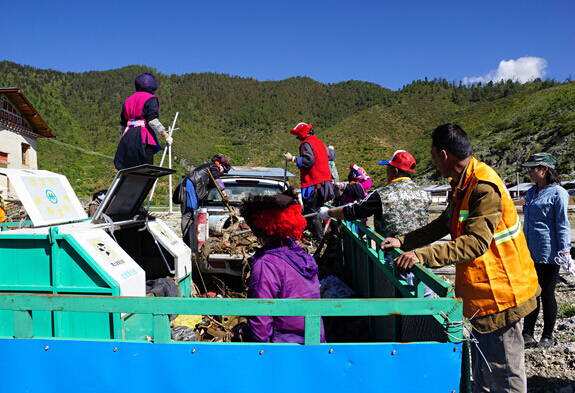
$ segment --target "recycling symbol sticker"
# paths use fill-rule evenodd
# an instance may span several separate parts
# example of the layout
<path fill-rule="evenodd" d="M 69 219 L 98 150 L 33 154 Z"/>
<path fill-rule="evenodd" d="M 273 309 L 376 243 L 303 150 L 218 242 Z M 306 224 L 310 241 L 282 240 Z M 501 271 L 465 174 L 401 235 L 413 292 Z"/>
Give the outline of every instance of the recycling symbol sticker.
<path fill-rule="evenodd" d="M 113 250 L 108 247 L 104 242 L 98 239 L 93 239 L 92 243 L 95 248 L 100 254 L 109 259 L 113 259 L 115 258 L 115 254 Z"/>
<path fill-rule="evenodd" d="M 158 232 L 164 237 L 169 240 L 171 240 L 171 238 L 170 234 L 161 227 L 157 227 Z"/>
<path fill-rule="evenodd" d="M 55 193 L 52 191 L 48 189 L 47 189 L 45 193 L 47 198 L 52 204 L 56 204 L 58 203 L 58 199 Z"/>

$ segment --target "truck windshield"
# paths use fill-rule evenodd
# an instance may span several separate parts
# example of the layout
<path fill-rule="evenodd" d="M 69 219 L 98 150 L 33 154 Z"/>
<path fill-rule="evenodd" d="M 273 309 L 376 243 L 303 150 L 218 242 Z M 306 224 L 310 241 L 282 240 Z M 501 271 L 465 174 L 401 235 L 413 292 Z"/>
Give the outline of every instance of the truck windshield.
<path fill-rule="evenodd" d="M 226 187 L 225 191 L 228 197 L 229 202 L 234 202 L 239 203 L 242 199 L 246 198 L 250 195 L 274 195 L 283 191 L 281 184 L 268 184 L 257 181 L 243 182 L 225 182 Z M 220 201 L 221 198 L 217 189 L 211 189 L 206 198 L 206 202 L 211 202 Z"/>

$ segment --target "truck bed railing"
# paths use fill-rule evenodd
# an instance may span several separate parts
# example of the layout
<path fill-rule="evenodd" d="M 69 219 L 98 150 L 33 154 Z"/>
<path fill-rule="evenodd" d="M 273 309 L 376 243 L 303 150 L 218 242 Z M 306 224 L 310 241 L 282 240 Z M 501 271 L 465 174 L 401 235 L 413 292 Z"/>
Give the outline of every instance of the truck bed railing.
<path fill-rule="evenodd" d="M 454 317 L 461 306 L 456 299 L 438 298 L 432 302 L 422 299 L 347 299 L 343 300 L 327 299 L 322 300 L 310 299 L 291 299 L 263 300 L 257 299 L 169 298 L 95 296 L 61 295 L 32 295 L 13 293 L 0 294 L 0 309 L 12 311 L 14 319 L 14 338 L 34 338 L 33 325 L 33 311 L 73 312 L 90 313 L 129 313 L 123 318 L 129 318 L 131 314 L 148 314 L 153 316 L 153 336 L 154 342 L 162 343 L 171 342 L 169 314 L 196 315 L 251 315 L 274 316 L 305 316 L 305 344 L 320 344 L 320 316 L 367 316 L 414 315 L 433 315 L 437 314 Z M 445 329 L 450 332 L 449 342 L 460 342 L 463 338 L 460 334 L 461 329 L 446 322 Z"/>
<path fill-rule="evenodd" d="M 341 219 L 341 231 L 343 261 L 351 275 L 352 287 L 364 298 L 382 298 L 401 299 L 402 302 L 411 299 L 420 299 L 431 306 L 443 300 L 452 299 L 455 308 L 446 314 L 442 311 L 434 314 L 420 314 L 420 318 L 405 318 L 406 314 L 397 313 L 395 317 L 384 321 L 371 318 L 372 336 L 383 337 L 383 341 L 403 342 L 408 341 L 448 341 L 461 339 L 463 332 L 457 329 L 457 339 L 453 335 L 454 331 L 453 326 L 463 327 L 462 307 L 461 299 L 456 298 L 451 284 L 447 283 L 432 272 L 419 264 L 414 265 L 412 272 L 414 276 L 412 286 L 400 275 L 395 270 L 393 259 L 402 252 L 398 249 L 384 253 L 380 248 L 384 238 L 376 232 L 356 221 L 350 222 Z M 434 292 L 436 296 L 424 298 L 425 285 Z"/>
<path fill-rule="evenodd" d="M 345 264 L 351 270 L 354 288 L 362 299 L 273 299 L 268 300 L 252 299 L 161 298 L 110 296 L 106 294 L 85 294 L 78 295 L 30 293 L 24 293 L 16 286 L 11 289 L 6 288 L 0 295 L 0 310 L 12 311 L 14 318 L 14 338 L 35 338 L 33 330 L 33 311 L 93 313 L 116 313 L 145 314 L 153 316 L 153 339 L 157 342 L 170 342 L 169 314 L 195 315 L 217 315 L 302 316 L 306 319 L 305 344 L 316 344 L 320 343 L 320 317 L 359 316 L 386 317 L 384 325 L 378 327 L 372 322 L 372 330 L 387 330 L 386 334 L 378 338 L 374 335 L 375 341 L 391 341 L 395 342 L 422 341 L 458 342 L 464 340 L 462 324 L 462 301 L 454 296 L 451 286 L 420 265 L 414 267 L 414 286 L 410 286 L 405 280 L 396 274 L 392 265 L 389 261 L 390 255 L 385 255 L 379 248 L 383 238 L 375 232 L 356 222 L 343 222 L 342 238 L 344 245 Z M 439 336 L 415 340 L 401 333 L 402 316 L 424 316 Z M 432 298 L 423 298 L 424 283 L 438 295 Z M 114 328 L 109 339 L 118 339 L 120 335 L 118 328 Z"/>

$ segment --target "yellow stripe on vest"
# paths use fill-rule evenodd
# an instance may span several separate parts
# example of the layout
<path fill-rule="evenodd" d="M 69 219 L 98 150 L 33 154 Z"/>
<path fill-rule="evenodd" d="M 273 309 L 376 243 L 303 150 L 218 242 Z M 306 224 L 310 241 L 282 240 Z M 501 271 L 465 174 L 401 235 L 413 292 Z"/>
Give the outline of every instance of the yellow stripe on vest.
<path fill-rule="evenodd" d="M 466 221 L 468 219 L 469 215 L 469 211 L 467 210 L 460 210 L 458 220 L 460 222 Z"/>
<path fill-rule="evenodd" d="M 516 223 L 516 224 L 511 227 L 499 232 L 494 234 L 494 240 L 496 245 L 497 245 L 503 242 L 511 240 L 515 238 L 519 235 L 520 231 L 520 223 L 519 218 Z"/>

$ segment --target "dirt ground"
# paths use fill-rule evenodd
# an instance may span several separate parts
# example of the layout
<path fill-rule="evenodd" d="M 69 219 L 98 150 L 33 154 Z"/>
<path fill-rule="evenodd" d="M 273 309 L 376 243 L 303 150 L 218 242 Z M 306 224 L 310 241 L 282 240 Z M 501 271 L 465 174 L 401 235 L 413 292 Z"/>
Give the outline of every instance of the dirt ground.
<path fill-rule="evenodd" d="M 575 279 L 571 276 L 562 275 L 564 282 L 557 283 L 556 294 L 559 310 L 554 335 L 555 344 L 552 348 L 545 350 L 537 348 L 525 349 L 526 370 L 528 381 L 528 393 L 568 393 L 575 392 L 575 316 L 559 318 L 562 314 L 561 308 L 570 305 L 575 308 Z M 535 339 L 539 340 L 543 325 L 542 312 L 541 312 L 536 326 Z"/>
<path fill-rule="evenodd" d="M 528 383 L 528 393 L 575 393 L 575 315 L 571 315 L 575 309 L 575 277 L 567 275 L 562 271 L 561 278 L 556 288 L 556 297 L 559 311 L 555 327 L 554 336 L 555 345 L 551 349 L 529 348 L 525 350 L 525 364 Z M 543 315 L 541 309 L 535 329 L 535 339 L 539 341 L 543 326 Z M 447 282 L 452 282 L 454 277 L 447 274 L 438 274 Z M 566 313 L 562 310 L 571 309 L 571 313 Z"/>

